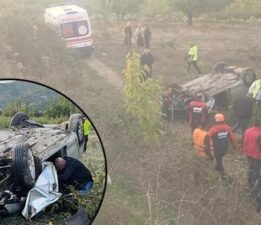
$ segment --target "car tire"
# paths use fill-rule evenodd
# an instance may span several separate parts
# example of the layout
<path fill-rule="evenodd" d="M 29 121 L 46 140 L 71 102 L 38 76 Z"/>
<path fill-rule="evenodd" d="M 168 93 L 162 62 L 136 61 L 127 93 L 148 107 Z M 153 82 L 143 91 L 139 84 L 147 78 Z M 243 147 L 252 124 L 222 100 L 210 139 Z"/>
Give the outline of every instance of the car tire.
<path fill-rule="evenodd" d="M 27 190 L 31 189 L 33 186 L 36 180 L 36 176 L 37 174 L 35 164 L 35 157 L 34 157 L 31 149 L 28 143 L 18 143 L 13 149 L 13 166 L 12 166 L 15 178 L 18 184 L 19 185 L 23 188 Z"/>
<path fill-rule="evenodd" d="M 18 127 L 18 126 L 23 124 L 21 123 L 25 120 L 29 120 L 29 118 L 27 114 L 26 113 L 18 112 L 12 117 L 12 118 L 10 122 L 10 126 Z"/>
<path fill-rule="evenodd" d="M 222 62 L 219 62 L 213 66 L 213 71 L 217 72 L 221 72 L 222 73 L 226 71 L 227 69 L 227 64 L 226 64 Z"/>
<path fill-rule="evenodd" d="M 171 83 L 167 85 L 166 88 L 166 89 L 171 88 L 175 90 L 180 90 L 183 88 L 181 86 L 176 83 Z"/>
<path fill-rule="evenodd" d="M 39 157 L 35 156 L 34 157 L 35 168 L 36 174 L 36 181 L 37 179 L 41 173 L 43 168 L 42 167 L 42 163 Z"/>
<path fill-rule="evenodd" d="M 78 141 L 80 146 L 84 143 L 84 139 L 83 122 L 83 118 L 81 114 L 72 114 L 69 119 L 68 129 L 71 131 L 75 132 L 77 135 Z"/>
<path fill-rule="evenodd" d="M 251 86 L 252 83 L 256 80 L 256 76 L 255 72 L 251 69 L 246 69 L 248 70 L 244 70 L 241 75 L 242 78 L 244 83 L 247 87 Z"/>

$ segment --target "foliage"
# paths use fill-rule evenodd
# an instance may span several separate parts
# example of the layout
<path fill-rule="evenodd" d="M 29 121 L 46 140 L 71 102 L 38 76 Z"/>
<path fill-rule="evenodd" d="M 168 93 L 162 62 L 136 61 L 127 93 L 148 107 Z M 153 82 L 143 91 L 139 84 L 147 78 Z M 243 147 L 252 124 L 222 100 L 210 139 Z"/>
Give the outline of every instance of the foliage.
<path fill-rule="evenodd" d="M 3 115 L 8 117 L 8 116 L 10 117 L 14 115 L 15 113 L 19 112 L 23 112 L 28 113 L 28 108 L 26 106 L 22 106 L 22 104 L 20 100 L 16 100 L 18 101 L 15 101 L 6 106 L 3 110 Z"/>
<path fill-rule="evenodd" d="M 241 19 L 248 19 L 252 17 L 259 18 L 261 18 L 261 1 L 257 0 L 247 0 L 249 1 L 243 0 L 235 0 L 232 4 L 218 15 L 218 18 L 221 19 L 230 19 L 234 18 Z"/>
<path fill-rule="evenodd" d="M 142 4 L 143 1 L 141 0 L 134 0 L 130 1 L 122 0 L 110 0 L 109 2 L 110 8 L 111 6 L 112 12 L 114 12 L 117 16 L 117 18 L 121 18 L 119 17 L 124 16 L 131 13 L 135 13 L 139 12 L 139 9 Z"/>
<path fill-rule="evenodd" d="M 74 62 L 73 64 L 73 59 L 66 48 L 62 40 L 54 29 L 45 24 L 43 18 L 43 13 L 41 18 L 25 17 L 24 14 L 18 13 L 15 15 L 17 16 L 3 15 L 0 23 L 2 31 L 1 42 L 0 46 L 1 52 L 1 57 L 17 66 L 13 66 L 13 73 L 22 74 L 20 73 L 29 74 L 41 77 L 45 76 L 47 74 L 52 74 L 58 71 L 61 73 L 72 73 Z M 66 64 L 72 64 L 72 70 L 66 70 Z M 8 23 L 4 22 L 8 20 Z"/>
<path fill-rule="evenodd" d="M 45 112 L 46 116 L 54 118 L 65 117 L 67 116 L 68 118 L 71 114 L 76 113 L 80 113 L 80 110 L 71 102 L 67 99 L 63 97 L 60 97 L 51 104 Z"/>
<path fill-rule="evenodd" d="M 156 0 L 144 0 L 143 6 L 142 9 L 143 9 L 142 13 L 148 15 L 152 16 L 155 15 L 162 15 L 168 12 L 169 12 L 169 0 L 160 0 L 162 1 Z"/>
<path fill-rule="evenodd" d="M 218 0 L 220 1 L 212 0 L 197 0 L 199 1 L 191 0 L 175 0 L 173 1 L 174 7 L 175 7 L 180 10 L 187 15 L 188 19 L 188 24 L 191 25 L 192 25 L 192 18 L 195 17 L 196 17 L 202 13 L 211 12 L 213 12 L 224 9 L 227 6 L 232 3 L 233 0 Z"/>
<path fill-rule="evenodd" d="M 161 106 L 162 86 L 158 80 L 150 79 L 144 79 L 144 72 L 140 66 L 138 53 L 132 52 L 127 55 L 127 60 L 125 72 L 124 74 L 126 81 L 124 89 L 124 93 L 126 101 L 127 110 L 133 117 L 137 122 L 141 128 L 145 143 L 152 143 L 158 140 L 159 136 L 160 138 L 162 124 L 161 123 Z"/>
<path fill-rule="evenodd" d="M 131 13 L 135 15 L 149 16 L 153 18 L 158 15 L 162 15 L 164 17 L 170 15 L 174 15 L 175 17 L 180 19 L 179 14 L 177 14 L 177 11 L 181 11 L 188 16 L 191 12 L 193 17 L 197 17 L 202 14 L 207 14 L 210 18 L 222 20 L 235 18 L 242 19 L 248 19 L 252 17 L 259 18 L 261 17 L 261 2 L 258 0 L 199 0 L 196 1 L 192 0 L 144 0 L 140 1 L 140 2 L 136 0 L 132 1 L 120 0 L 93 0 L 85 1 L 83 0 L 79 2 L 91 12 L 99 13 L 108 18 L 114 13 L 124 16 L 127 14 Z"/>
<path fill-rule="evenodd" d="M 30 104 L 26 104 L 20 100 L 15 101 L 6 106 L 3 110 L 3 115 L 9 117 L 13 116 L 15 113 L 20 112 L 24 112 L 28 114 L 30 116 L 38 117 L 43 116 L 56 119 L 57 118 L 69 118 L 70 115 L 74 113 L 80 113 L 80 110 L 71 102 L 67 99 L 63 97 L 59 97 L 59 98 L 53 101 L 48 102 L 44 103 L 45 109 L 44 111 L 40 111 L 36 108 L 30 106 Z"/>
<path fill-rule="evenodd" d="M 7 71 L 14 76 L 23 77 L 30 76 L 36 80 L 40 80 L 46 83 L 54 84 L 59 78 L 59 84 L 65 85 L 67 90 L 75 85 L 74 80 L 78 80 L 71 74 L 79 75 L 77 78 L 85 76 L 84 78 L 91 76 L 94 70 L 88 68 L 85 60 L 84 65 L 85 71 L 81 67 L 82 65 L 80 60 L 76 60 L 65 47 L 63 42 L 54 30 L 44 24 L 43 17 L 44 8 L 50 0 L 44 1 L 22 0 L 17 2 L 13 0 L 8 1 L 4 0 L 0 0 L 1 4 L 0 15 L 1 13 L 1 27 L 0 48 L 1 54 L 0 58 L 2 63 L 1 69 L 5 69 L 6 65 L 8 65 Z M 20 99 L 8 105 L 6 109 L 3 109 L 3 114 L 0 118 L 0 128 L 9 127 L 10 117 L 17 111 L 29 112 L 29 116 L 36 121 L 42 123 L 50 123 L 57 124 L 69 119 L 64 115 L 73 112 L 78 112 L 74 106 L 63 98 L 52 103 L 57 107 L 45 107 L 48 111 L 49 115 L 37 115 L 27 106 Z M 104 161 L 104 155 L 95 158 L 88 152 L 88 159 L 92 159 L 91 167 L 98 170 L 94 172 L 95 185 L 91 194 L 92 202 L 88 202 L 88 209 L 92 209 L 92 214 L 97 210 L 97 206 L 101 204 L 101 193 L 103 191 L 105 178 Z M 59 214 L 44 213 L 39 216 L 34 218 L 33 224 L 48 224 L 42 220 L 49 220 L 54 217 L 53 224 L 65 224 L 64 219 L 69 216 L 63 212 Z M 0 222 L 0 224 L 27 224 L 24 219 L 20 216 L 15 215 L 15 217 L 5 219 Z M 96 78 L 90 83 L 95 86 L 90 88 L 87 91 L 94 90 L 93 93 L 97 93 Z M 21 98 L 20 93 L 16 93 L 16 97 Z M 83 86 L 87 89 L 89 82 L 85 82 L 86 86 Z M 4 72 L 2 76 L 8 76 Z M 87 103 L 91 104 L 89 98 Z M 102 152 L 100 149 L 93 149 Z M 98 84 L 103 83 L 99 80 Z M 96 100 L 94 108 L 97 104 Z M 96 160 L 99 159 L 99 164 Z"/>

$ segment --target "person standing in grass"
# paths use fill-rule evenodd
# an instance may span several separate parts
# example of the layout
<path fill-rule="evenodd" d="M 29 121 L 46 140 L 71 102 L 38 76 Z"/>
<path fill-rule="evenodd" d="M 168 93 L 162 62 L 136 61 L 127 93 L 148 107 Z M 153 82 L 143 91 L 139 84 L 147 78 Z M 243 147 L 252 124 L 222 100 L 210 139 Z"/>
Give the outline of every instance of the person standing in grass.
<path fill-rule="evenodd" d="M 135 34 L 135 38 L 136 44 L 138 48 L 143 49 L 144 47 L 144 26 L 143 28 L 142 24 L 139 24 L 137 28 L 136 29 Z"/>
<path fill-rule="evenodd" d="M 150 46 L 151 36 L 152 36 L 150 28 L 147 23 L 146 25 L 145 23 L 144 32 L 144 42 L 145 48 L 148 48 L 149 50 Z"/>
<path fill-rule="evenodd" d="M 84 140 L 84 152 L 87 150 L 88 136 L 90 132 L 91 126 L 92 128 L 90 121 L 88 119 L 84 118 L 83 120 L 83 124 Z"/>
<path fill-rule="evenodd" d="M 133 36 L 132 27 L 130 22 L 127 22 L 127 23 L 124 30 L 124 37 L 125 35 L 124 40 L 124 45 L 128 46 L 132 46 L 132 40 Z"/>
<path fill-rule="evenodd" d="M 252 193 L 255 189 L 255 185 L 257 180 L 260 176 L 261 162 L 261 124 L 260 119 L 255 119 L 254 125 L 246 130 L 244 134 L 243 151 L 248 160 L 249 169 L 248 172 L 248 183 L 250 191 Z"/>
<path fill-rule="evenodd" d="M 237 149 L 237 143 L 234 135 L 233 135 L 231 127 L 225 123 L 225 118 L 223 114 L 219 113 L 215 114 L 215 125 L 210 128 L 209 132 L 208 132 L 213 144 L 213 150 L 216 162 L 215 170 L 219 172 L 221 174 L 222 178 L 225 178 L 225 173 L 223 165 L 223 158 L 227 152 L 228 151 L 229 143 L 231 142 L 233 146 L 234 149 Z"/>
<path fill-rule="evenodd" d="M 243 130 L 242 131 L 242 136 L 244 133 L 244 132 L 248 126 L 252 117 L 252 114 L 253 102 L 250 96 L 249 95 L 245 95 L 247 96 L 240 97 L 235 100 L 233 104 L 233 115 L 234 115 L 236 120 L 236 124 L 233 126 L 233 130 L 234 132 L 239 129 Z"/>
<path fill-rule="evenodd" d="M 261 116 L 261 79 L 258 79 L 254 81 L 250 87 L 248 93 L 248 95 L 252 97 L 255 103 L 254 106 L 254 117 L 256 118 L 260 118 Z"/>
<path fill-rule="evenodd" d="M 187 74 L 189 74 L 191 66 L 192 66 L 197 70 L 198 74 L 201 74 L 201 72 L 199 68 L 197 63 L 198 59 L 198 47 L 192 42 L 191 41 L 190 46 L 188 53 L 188 61 Z"/>
<path fill-rule="evenodd" d="M 207 129 L 207 124 L 208 123 L 204 122 L 193 131 L 193 145 L 196 151 L 196 156 L 200 158 L 208 159 L 213 160 L 213 154 L 212 150 L 211 141 L 208 133 L 206 129 Z"/>
<path fill-rule="evenodd" d="M 195 99 L 189 102 L 188 111 L 188 121 L 191 128 L 192 133 L 193 133 L 194 129 L 200 126 L 204 123 L 205 124 L 207 124 L 208 120 L 208 109 L 207 105 L 203 100 L 203 94 L 199 93 L 198 93 L 195 98 Z"/>
<path fill-rule="evenodd" d="M 143 53 L 140 58 L 140 64 L 142 69 L 143 69 L 145 77 L 145 79 L 150 78 L 152 78 L 152 66 L 154 61 L 154 57 L 152 55 L 150 51 L 150 49 L 145 48 Z"/>
<path fill-rule="evenodd" d="M 207 167 L 208 169 L 209 164 L 207 160 L 209 160 L 213 161 L 214 159 L 212 147 L 211 140 L 208 133 L 206 129 L 207 128 L 207 124 L 208 123 L 204 122 L 193 131 L 192 140 L 193 138 L 193 145 L 196 151 L 196 154 L 195 161 L 197 164 L 194 173 L 195 184 L 198 184 L 198 178 L 201 177 L 206 177 L 207 175 L 206 173 L 208 172 Z"/>

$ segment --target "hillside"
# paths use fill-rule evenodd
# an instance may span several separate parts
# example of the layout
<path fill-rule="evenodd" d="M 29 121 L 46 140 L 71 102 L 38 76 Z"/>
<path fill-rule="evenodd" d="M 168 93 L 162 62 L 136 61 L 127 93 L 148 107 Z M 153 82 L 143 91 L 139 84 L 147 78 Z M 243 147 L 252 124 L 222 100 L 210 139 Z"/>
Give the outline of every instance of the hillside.
<path fill-rule="evenodd" d="M 4 109 L 7 106 L 17 101 L 19 101 L 20 102 L 22 106 L 26 106 L 31 109 L 39 111 L 42 111 L 46 105 L 52 104 L 52 102 L 60 95 L 55 92 L 43 86 L 42 86 L 32 83 L 20 81 L 14 81 L 16 82 L 4 83 L 0 83 L 0 108 Z"/>

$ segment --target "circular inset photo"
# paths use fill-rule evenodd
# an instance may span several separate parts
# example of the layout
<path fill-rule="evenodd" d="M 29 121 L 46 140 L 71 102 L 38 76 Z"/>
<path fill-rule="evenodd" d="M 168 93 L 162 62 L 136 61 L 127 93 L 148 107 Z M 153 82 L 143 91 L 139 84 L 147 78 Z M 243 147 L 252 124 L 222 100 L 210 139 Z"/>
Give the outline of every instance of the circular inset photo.
<path fill-rule="evenodd" d="M 47 224 L 86 225 L 91 224 L 98 212 L 103 199 L 106 187 L 106 159 L 102 143 L 95 126 L 87 115 L 71 100 L 57 91 L 38 83 L 24 80 L 0 80 L 0 210 L 1 224 L 26 224 L 28 220 L 33 221 L 37 224 Z"/>

